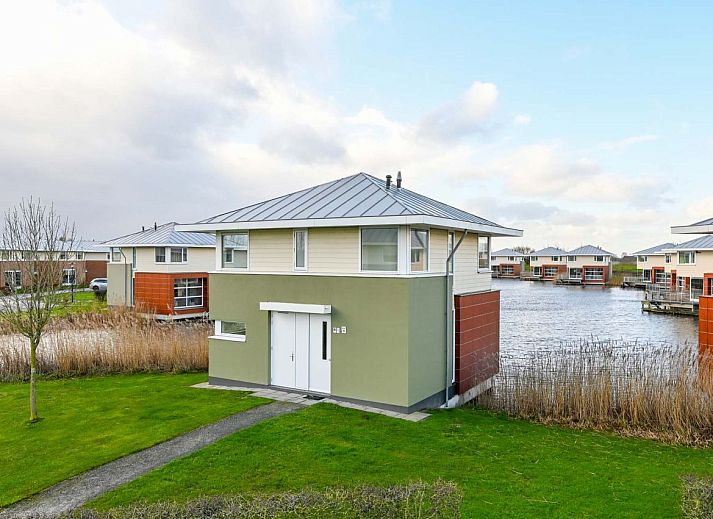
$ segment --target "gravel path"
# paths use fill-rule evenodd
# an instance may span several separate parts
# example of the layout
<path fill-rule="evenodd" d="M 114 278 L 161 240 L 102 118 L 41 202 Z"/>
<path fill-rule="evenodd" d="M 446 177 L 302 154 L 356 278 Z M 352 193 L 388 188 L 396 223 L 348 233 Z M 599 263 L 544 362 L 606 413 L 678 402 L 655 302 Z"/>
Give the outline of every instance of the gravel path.
<path fill-rule="evenodd" d="M 205 426 L 152 447 L 118 459 L 62 482 L 50 488 L 0 511 L 0 519 L 43 518 L 53 518 L 77 508 L 89 501 L 156 468 L 163 466 L 173 460 L 187 455 L 238 431 L 270 418 L 290 413 L 304 407 L 296 403 L 284 402 L 275 402 L 270 404 L 257 407 L 228 417 L 216 423 Z"/>

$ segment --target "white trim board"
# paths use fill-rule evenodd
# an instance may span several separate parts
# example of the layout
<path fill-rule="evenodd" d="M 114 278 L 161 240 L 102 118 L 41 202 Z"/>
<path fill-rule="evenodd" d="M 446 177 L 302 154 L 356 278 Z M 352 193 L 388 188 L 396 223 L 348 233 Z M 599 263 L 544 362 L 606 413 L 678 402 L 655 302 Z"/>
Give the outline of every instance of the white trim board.
<path fill-rule="evenodd" d="M 261 311 L 269 311 L 290 312 L 316 314 L 331 314 L 331 305 L 305 304 L 278 302 L 260 302 L 259 306 Z"/>

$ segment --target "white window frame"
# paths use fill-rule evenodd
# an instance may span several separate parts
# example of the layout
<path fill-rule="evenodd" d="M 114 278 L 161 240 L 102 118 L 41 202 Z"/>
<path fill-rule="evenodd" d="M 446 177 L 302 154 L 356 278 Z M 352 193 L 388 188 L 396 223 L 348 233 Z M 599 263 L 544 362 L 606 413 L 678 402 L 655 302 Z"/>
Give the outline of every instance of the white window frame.
<path fill-rule="evenodd" d="M 176 296 L 174 291 L 173 304 L 173 310 L 180 310 L 196 308 L 203 308 L 205 305 L 205 291 L 206 279 L 201 277 L 188 277 L 175 278 L 173 281 L 173 289 L 175 292 L 176 286 L 176 282 L 180 280 L 201 279 L 200 289 L 201 288 L 201 305 L 196 305 L 176 306 L 176 299 L 185 299 L 187 304 L 190 297 L 198 297 L 196 296 L 188 296 L 188 290 L 198 288 L 200 287 L 189 287 L 187 281 L 185 287 L 177 287 L 180 288 L 184 288 L 186 292 L 185 296 Z"/>
<path fill-rule="evenodd" d="M 500 267 L 500 270 L 501 274 L 506 275 L 514 275 L 514 266 L 512 265 L 504 265 Z"/>
<path fill-rule="evenodd" d="M 568 255 L 567 258 L 567 262 L 576 262 L 577 260 L 577 256 L 575 255 Z"/>
<path fill-rule="evenodd" d="M 235 231 L 227 231 L 220 234 L 219 241 L 216 242 L 217 268 L 224 271 L 234 271 L 243 272 L 249 270 L 250 266 L 251 253 L 250 252 L 250 232 L 247 230 L 237 230 Z M 244 234 L 246 237 L 246 266 L 244 267 L 224 266 L 225 262 L 223 241 L 226 235 L 235 235 L 237 234 Z M 235 250 L 240 250 L 242 249 L 231 249 L 231 264 Z"/>
<path fill-rule="evenodd" d="M 601 255 L 595 255 L 594 258 L 594 262 L 604 262 L 605 260 L 605 256 Z"/>
<path fill-rule="evenodd" d="M 20 289 L 23 287 L 22 272 L 21 270 L 8 270 L 4 271 L 4 278 L 5 286 L 14 289 Z M 13 273 L 13 281 L 12 285 L 7 285 L 7 274 Z M 17 281 L 19 277 L 19 285 Z"/>
<path fill-rule="evenodd" d="M 542 269 L 542 277 L 557 277 L 559 273 L 559 269 L 555 266 L 543 266 Z M 551 272 L 554 270 L 554 273 Z"/>
<path fill-rule="evenodd" d="M 62 277 L 62 286 L 76 286 L 77 282 L 77 272 L 76 268 L 63 268 Z M 65 275 L 68 272 L 73 272 L 74 283 L 70 282 L 66 282 L 64 281 Z"/>
<path fill-rule="evenodd" d="M 431 235 L 430 228 L 416 227 L 410 227 L 408 230 L 408 252 L 407 256 L 408 262 L 408 272 L 416 275 L 421 274 L 425 274 L 430 273 L 431 269 Z M 412 230 L 419 231 L 424 231 L 427 233 L 426 256 L 427 265 L 425 270 L 419 271 L 412 271 L 411 266 L 411 255 L 412 243 L 411 239 L 412 235 L 411 232 Z"/>
<path fill-rule="evenodd" d="M 184 264 L 188 262 L 188 247 L 176 247 L 172 246 L 170 247 L 166 247 L 166 263 L 177 264 Z M 173 261 L 172 255 L 174 250 L 181 250 L 181 261 Z"/>
<path fill-rule="evenodd" d="M 666 254 L 665 257 L 665 262 L 666 264 L 670 264 L 672 261 L 672 255 L 670 254 Z"/>
<path fill-rule="evenodd" d="M 245 342 L 247 333 L 240 335 L 241 334 L 222 333 L 222 324 L 223 320 L 216 320 L 215 323 L 214 334 L 213 339 L 218 339 L 239 342 Z M 247 331 L 247 323 L 240 321 L 228 321 L 231 322 L 242 322 L 244 323 Z"/>
<path fill-rule="evenodd" d="M 492 246 L 492 240 L 491 236 L 477 235 L 476 245 L 477 263 L 477 272 L 480 273 L 492 272 L 491 267 L 490 257 Z M 488 263 L 487 268 L 480 266 L 480 239 L 484 237 L 487 241 L 487 253 Z"/>
<path fill-rule="evenodd" d="M 679 251 L 678 254 L 678 265 L 695 265 L 696 263 L 696 252 L 694 251 Z M 691 261 L 682 262 L 681 259 L 682 255 L 687 255 L 688 257 Z"/>
<path fill-rule="evenodd" d="M 568 274 L 568 279 L 582 279 L 583 271 L 584 270 L 580 267 L 568 267 L 567 276 Z M 577 275 L 573 277 L 572 275 L 572 271 L 578 271 L 578 275 Z"/>
<path fill-rule="evenodd" d="M 76 252 L 76 259 L 80 261 L 83 261 L 84 259 L 84 253 L 83 251 L 80 251 Z"/>
<path fill-rule="evenodd" d="M 297 272 L 303 272 L 308 271 L 308 250 L 309 234 L 307 229 L 293 229 L 293 270 Z M 304 266 L 298 267 L 297 264 L 297 233 L 304 233 Z"/>
<path fill-rule="evenodd" d="M 402 253 L 401 246 L 401 226 L 386 225 L 384 226 L 376 226 L 360 227 L 359 230 L 359 272 L 362 273 L 379 274 L 390 275 L 397 274 L 401 271 L 399 269 L 401 262 Z M 363 235 L 363 230 L 369 230 L 372 229 L 397 229 L 397 249 L 396 270 L 367 270 L 363 269 L 363 259 L 362 261 L 363 243 L 362 239 Z"/>
<path fill-rule="evenodd" d="M 156 264 L 160 264 L 160 265 L 168 263 L 167 253 L 166 251 L 167 247 L 154 247 L 154 263 Z M 159 250 L 163 250 L 163 261 L 159 261 L 157 257 L 157 252 L 158 254 Z"/>
<path fill-rule="evenodd" d="M 122 250 L 121 252 L 121 247 L 111 247 L 110 252 L 110 262 L 113 263 L 122 263 L 123 257 Z M 118 259 L 116 259 L 118 254 Z"/>
<path fill-rule="evenodd" d="M 583 267 L 584 279 L 586 281 L 604 281 L 604 272 L 603 267 Z M 588 274 L 589 272 L 596 272 L 602 275 L 590 276 Z"/>

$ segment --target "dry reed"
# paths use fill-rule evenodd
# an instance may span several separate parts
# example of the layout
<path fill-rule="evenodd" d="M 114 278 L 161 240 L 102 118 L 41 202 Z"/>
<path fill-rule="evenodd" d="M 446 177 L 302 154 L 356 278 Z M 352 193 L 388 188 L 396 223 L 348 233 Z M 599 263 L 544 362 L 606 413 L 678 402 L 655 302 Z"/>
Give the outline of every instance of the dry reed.
<path fill-rule="evenodd" d="M 53 321 L 38 349 L 39 370 L 42 376 L 52 378 L 123 373 L 158 372 L 187 372 L 208 370 L 208 350 L 207 339 L 212 329 L 208 322 L 172 323 L 158 322 L 129 311 L 112 311 L 105 314 L 86 314 Z M 0 382 L 23 381 L 29 379 L 29 350 L 26 339 L 16 335 L 0 335 Z"/>
<path fill-rule="evenodd" d="M 713 360 L 709 357 L 703 358 L 690 348 L 591 340 L 565 345 L 559 349 L 533 352 L 518 360 L 503 359 L 493 390 L 479 399 L 479 405 L 518 417 L 548 423 L 557 423 L 577 427 L 614 430 L 622 433 L 690 445 L 713 445 Z"/>

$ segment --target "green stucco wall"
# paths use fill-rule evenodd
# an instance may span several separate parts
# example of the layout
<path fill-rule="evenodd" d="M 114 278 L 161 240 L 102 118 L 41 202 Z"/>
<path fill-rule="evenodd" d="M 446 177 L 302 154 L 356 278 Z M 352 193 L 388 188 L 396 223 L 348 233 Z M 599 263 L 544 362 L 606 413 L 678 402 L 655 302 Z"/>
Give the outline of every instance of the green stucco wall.
<path fill-rule="evenodd" d="M 247 328 L 245 343 L 211 339 L 209 376 L 260 384 L 269 384 L 269 312 L 259 310 L 260 301 L 332 305 L 332 327 L 347 326 L 347 334 L 332 334 L 332 395 L 400 406 L 409 406 L 443 389 L 444 296 L 443 277 L 413 278 L 383 278 L 289 275 L 262 275 L 217 273 L 210 275 L 210 313 L 213 320 L 245 321 Z"/>

